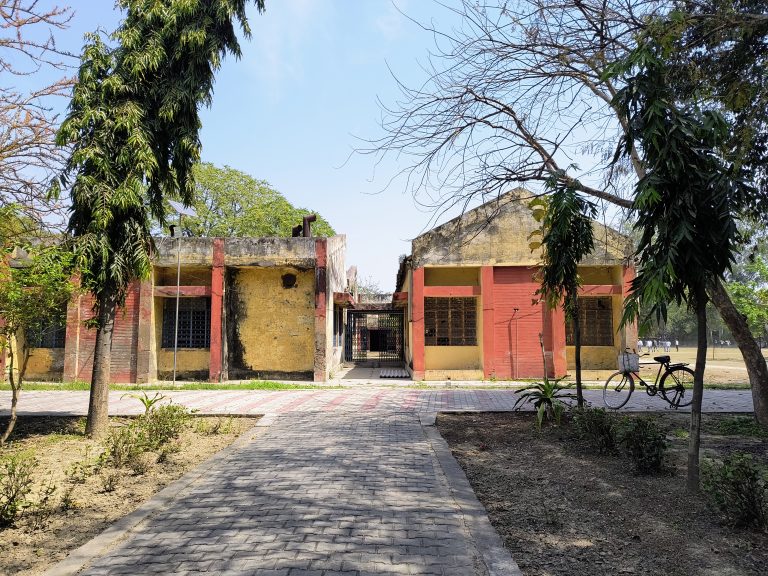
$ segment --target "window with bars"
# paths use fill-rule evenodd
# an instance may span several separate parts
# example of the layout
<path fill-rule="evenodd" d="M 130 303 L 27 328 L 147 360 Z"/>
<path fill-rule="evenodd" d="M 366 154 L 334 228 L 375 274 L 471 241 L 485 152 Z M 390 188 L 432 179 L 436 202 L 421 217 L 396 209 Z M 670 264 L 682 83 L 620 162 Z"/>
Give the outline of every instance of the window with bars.
<path fill-rule="evenodd" d="M 37 348 L 45 348 L 52 349 L 65 347 L 66 326 L 65 319 L 65 311 L 61 315 L 44 324 L 37 329 L 30 332 L 28 336 L 28 340 L 30 347 Z"/>
<path fill-rule="evenodd" d="M 210 320 L 211 302 L 210 298 L 179 298 L 179 307 L 178 348 L 210 348 Z M 163 313 L 162 342 L 162 348 L 174 348 L 176 298 L 167 298 L 164 300 Z"/>
<path fill-rule="evenodd" d="M 614 340 L 612 297 L 579 297 L 578 302 L 581 333 L 581 346 L 614 346 Z M 566 345 L 575 345 L 573 325 L 569 319 L 566 326 Z"/>
<path fill-rule="evenodd" d="M 477 310 L 477 303 L 475 298 L 469 297 L 426 297 L 425 302 L 424 314 L 425 322 L 425 346 L 473 346 L 477 344 L 476 330 Z"/>

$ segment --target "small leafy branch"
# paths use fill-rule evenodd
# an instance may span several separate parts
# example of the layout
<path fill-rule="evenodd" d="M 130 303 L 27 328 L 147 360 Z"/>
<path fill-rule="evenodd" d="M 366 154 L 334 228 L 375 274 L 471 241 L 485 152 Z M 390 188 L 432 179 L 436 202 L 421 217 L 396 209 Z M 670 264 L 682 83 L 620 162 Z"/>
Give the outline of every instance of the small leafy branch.
<path fill-rule="evenodd" d="M 129 397 L 134 398 L 140 401 L 144 407 L 146 416 L 152 411 L 156 404 L 157 404 L 167 397 L 157 392 L 151 398 L 145 391 L 140 394 L 125 394 L 120 398 Z"/>

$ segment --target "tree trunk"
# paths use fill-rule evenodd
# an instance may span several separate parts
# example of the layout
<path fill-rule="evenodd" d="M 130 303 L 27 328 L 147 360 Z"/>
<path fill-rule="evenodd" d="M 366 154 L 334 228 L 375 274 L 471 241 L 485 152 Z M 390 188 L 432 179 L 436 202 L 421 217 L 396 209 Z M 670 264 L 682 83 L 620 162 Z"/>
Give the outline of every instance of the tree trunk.
<path fill-rule="evenodd" d="M 0 439 L 0 445 L 4 445 L 7 440 L 13 431 L 17 420 L 17 408 L 20 390 L 20 386 L 17 385 L 17 381 L 14 375 L 14 355 L 11 341 L 9 339 L 8 344 L 9 354 L 8 352 L 9 368 L 9 383 L 11 387 L 12 395 L 11 402 L 10 419 L 2 436 Z"/>
<path fill-rule="evenodd" d="M 733 304 L 724 286 L 718 279 L 708 284 L 708 292 L 711 299 L 738 345 L 744 360 L 748 373 L 753 400 L 755 417 L 762 426 L 768 427 L 768 367 L 759 346 L 748 327 L 746 320 Z"/>
<path fill-rule="evenodd" d="M 99 306 L 99 318 L 95 343 L 88 415 L 86 426 L 86 434 L 93 438 L 101 438 L 107 434 L 109 425 L 108 418 L 108 408 L 109 388 L 111 373 L 111 352 L 116 306 L 114 299 L 103 296 Z"/>
<path fill-rule="evenodd" d="M 575 348 L 574 353 L 576 377 L 576 383 L 577 405 L 579 408 L 583 408 L 584 402 L 582 384 L 581 361 L 581 339 L 578 302 L 574 296 L 574 301 L 571 307 L 572 312 L 572 319 L 574 330 L 574 344 Z"/>
<path fill-rule="evenodd" d="M 691 407 L 691 420 L 688 451 L 687 484 L 688 491 L 698 492 L 700 475 L 699 460 L 701 425 L 701 417 L 704 383 L 704 373 L 706 364 L 707 342 L 706 293 L 703 287 L 696 296 L 697 330 L 697 352 L 694 375 L 693 392 Z"/>

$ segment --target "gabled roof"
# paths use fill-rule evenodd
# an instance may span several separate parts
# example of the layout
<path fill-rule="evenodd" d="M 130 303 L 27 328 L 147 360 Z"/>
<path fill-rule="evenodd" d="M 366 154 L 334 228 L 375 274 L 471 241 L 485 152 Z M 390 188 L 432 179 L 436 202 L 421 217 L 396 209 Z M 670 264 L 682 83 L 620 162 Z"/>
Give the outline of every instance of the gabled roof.
<path fill-rule="evenodd" d="M 541 249 L 531 252 L 529 245 L 529 234 L 540 226 L 533 218 L 529 205 L 534 196 L 530 191 L 518 188 L 473 209 L 419 236 L 412 241 L 412 267 L 428 266 L 535 265 L 541 263 Z M 586 265 L 615 265 L 625 263 L 631 254 L 631 245 L 628 237 L 598 222 L 593 221 L 595 249 L 581 264 Z"/>

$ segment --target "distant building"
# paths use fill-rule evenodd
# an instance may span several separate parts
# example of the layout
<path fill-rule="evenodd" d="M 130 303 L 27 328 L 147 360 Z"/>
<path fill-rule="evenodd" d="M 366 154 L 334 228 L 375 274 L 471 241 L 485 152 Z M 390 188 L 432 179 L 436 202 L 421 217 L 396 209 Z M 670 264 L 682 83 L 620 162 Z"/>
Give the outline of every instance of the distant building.
<path fill-rule="evenodd" d="M 540 264 L 540 251 L 531 252 L 528 237 L 538 226 L 528 208 L 529 192 L 517 189 L 413 239 L 411 255 L 402 261 L 397 278 L 394 302 L 406 310 L 405 359 L 414 379 L 441 380 L 538 378 L 544 374 L 539 335 L 543 338 L 548 376 L 563 376 L 573 365 L 573 336 L 561 309 L 551 310 L 537 299 L 535 293 L 540 284 L 535 276 Z M 635 327 L 619 330 L 623 297 L 627 295 L 634 270 L 630 263 L 628 238 L 594 221 L 595 249 L 579 268 L 583 284 L 579 298 L 582 333 L 582 366 L 586 369 L 615 369 L 618 352 L 637 341 Z"/>

